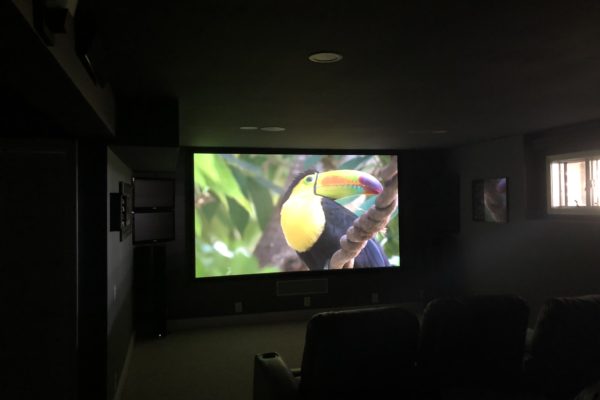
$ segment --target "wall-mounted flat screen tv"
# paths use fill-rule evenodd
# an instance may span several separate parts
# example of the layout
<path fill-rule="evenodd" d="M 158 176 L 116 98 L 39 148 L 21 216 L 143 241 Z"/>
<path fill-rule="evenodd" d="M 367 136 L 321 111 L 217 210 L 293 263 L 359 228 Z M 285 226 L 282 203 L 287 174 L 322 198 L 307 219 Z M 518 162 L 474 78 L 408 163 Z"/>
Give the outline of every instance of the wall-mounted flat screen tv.
<path fill-rule="evenodd" d="M 134 215 L 134 219 L 133 240 L 135 244 L 146 243 L 155 243 L 173 240 L 175 236 L 174 219 L 174 211 L 170 210 L 165 211 L 147 212 L 136 212 Z"/>
<path fill-rule="evenodd" d="M 339 239 L 356 218 L 374 204 L 377 194 L 382 191 L 381 172 L 394 158 L 389 154 L 307 154 L 259 153 L 230 154 L 210 152 L 194 152 L 193 158 L 195 278 L 218 277 L 270 273 L 327 270 L 332 253 L 339 247 Z M 374 236 L 354 262 L 354 268 L 391 268 L 400 266 L 399 224 L 396 210 L 386 227 Z"/>
<path fill-rule="evenodd" d="M 175 181 L 170 179 L 134 178 L 134 203 L 133 205 L 135 209 L 170 209 L 174 208 L 174 189 Z"/>

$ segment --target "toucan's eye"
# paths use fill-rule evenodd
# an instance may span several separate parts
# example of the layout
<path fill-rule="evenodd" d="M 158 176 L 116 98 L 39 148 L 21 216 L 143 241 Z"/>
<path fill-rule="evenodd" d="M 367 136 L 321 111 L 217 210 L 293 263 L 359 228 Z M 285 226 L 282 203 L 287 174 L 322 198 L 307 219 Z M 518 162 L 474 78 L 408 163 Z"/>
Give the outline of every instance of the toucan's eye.
<path fill-rule="evenodd" d="M 309 183 L 313 182 L 314 178 L 313 176 L 309 176 L 306 178 L 306 182 Z"/>

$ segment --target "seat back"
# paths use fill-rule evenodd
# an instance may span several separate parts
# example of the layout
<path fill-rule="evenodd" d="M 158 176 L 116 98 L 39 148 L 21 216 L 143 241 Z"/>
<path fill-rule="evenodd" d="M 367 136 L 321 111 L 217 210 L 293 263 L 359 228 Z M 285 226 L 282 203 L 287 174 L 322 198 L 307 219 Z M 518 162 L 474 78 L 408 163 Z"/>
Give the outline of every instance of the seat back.
<path fill-rule="evenodd" d="M 546 301 L 539 313 L 531 343 L 531 357 L 527 364 L 527 371 L 537 383 L 538 387 L 548 398 L 557 399 L 565 399 L 574 397 L 580 390 L 596 381 L 600 380 L 600 295 L 589 295 L 585 296 L 553 298 Z"/>
<path fill-rule="evenodd" d="M 417 317 L 412 313 L 399 307 L 387 307 L 322 313 L 315 315 L 309 322 L 307 329 L 299 391 L 304 398 L 344 398 L 341 396 L 372 398 L 394 392 L 397 398 L 402 398 L 402 393 L 412 392 L 415 364 L 418 347 L 419 325 Z"/>
<path fill-rule="evenodd" d="M 492 390 L 496 389 L 507 390 L 520 381 L 529 311 L 527 303 L 521 297 L 506 295 L 480 295 L 457 298 L 442 298 L 431 301 L 425 308 L 421 328 L 421 340 L 419 358 L 419 369 L 424 379 L 423 385 L 436 390 L 450 387 L 477 386 Z"/>

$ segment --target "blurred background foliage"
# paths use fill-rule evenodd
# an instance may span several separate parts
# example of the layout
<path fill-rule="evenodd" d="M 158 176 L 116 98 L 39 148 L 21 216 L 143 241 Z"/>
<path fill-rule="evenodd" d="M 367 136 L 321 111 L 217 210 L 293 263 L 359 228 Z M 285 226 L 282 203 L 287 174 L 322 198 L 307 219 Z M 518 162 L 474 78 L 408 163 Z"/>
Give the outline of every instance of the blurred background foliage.
<path fill-rule="evenodd" d="M 218 154 L 196 153 L 194 157 L 195 261 L 196 277 L 220 276 L 275 272 L 282 271 L 284 267 L 275 265 L 261 265 L 253 251 L 266 230 L 275 213 L 279 213 L 278 201 L 290 179 L 290 171 L 314 168 L 320 171 L 335 169 L 355 169 L 367 172 L 378 178 L 378 171 L 390 162 L 390 156 L 366 155 L 362 156 L 344 155 L 311 155 L 305 156 L 290 154 Z M 397 215 L 393 216 L 385 233 L 377 235 L 376 240 L 382 245 L 392 265 L 400 265 Z M 375 200 L 375 196 L 367 197 L 341 199 L 340 202 L 358 214 L 364 212 Z M 273 253 L 290 249 L 272 248 Z"/>

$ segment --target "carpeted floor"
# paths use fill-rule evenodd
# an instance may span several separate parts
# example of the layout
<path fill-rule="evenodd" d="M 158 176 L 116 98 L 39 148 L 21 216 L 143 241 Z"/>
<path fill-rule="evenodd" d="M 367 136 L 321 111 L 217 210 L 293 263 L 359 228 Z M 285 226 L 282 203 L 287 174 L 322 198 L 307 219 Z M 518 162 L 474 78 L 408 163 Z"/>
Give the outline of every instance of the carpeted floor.
<path fill-rule="evenodd" d="M 217 327 L 203 327 L 173 331 L 162 339 L 137 341 L 130 356 L 129 366 L 122 390 L 121 400 L 159 400 L 171 399 L 184 400 L 237 399 L 252 399 L 253 363 L 254 355 L 262 352 L 277 351 L 293 367 L 299 367 L 304 343 L 306 320 L 290 322 L 232 325 Z"/>
<path fill-rule="evenodd" d="M 301 365 L 307 323 L 314 313 L 325 311 L 316 309 L 269 315 L 245 315 L 208 319 L 199 323 L 190 320 L 170 321 L 168 335 L 160 339 L 136 341 L 129 356 L 128 366 L 115 400 L 248 400 L 252 399 L 254 357 L 257 353 L 278 352 L 292 369 Z M 422 313 L 423 305 L 419 303 L 404 303 L 405 307 L 418 315 Z"/>

